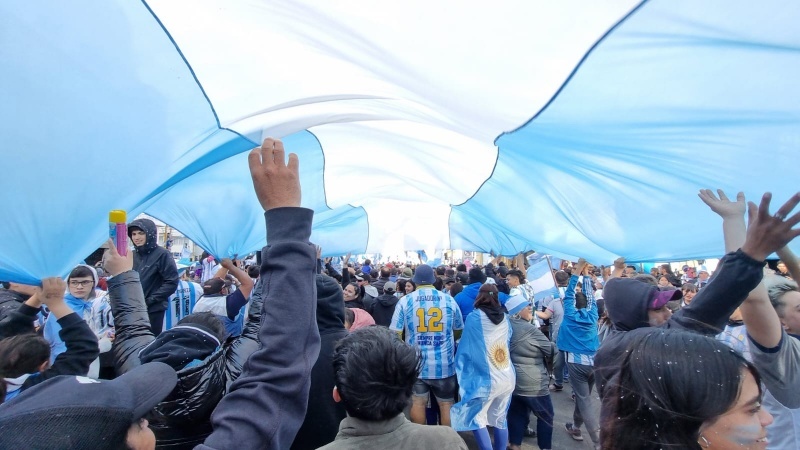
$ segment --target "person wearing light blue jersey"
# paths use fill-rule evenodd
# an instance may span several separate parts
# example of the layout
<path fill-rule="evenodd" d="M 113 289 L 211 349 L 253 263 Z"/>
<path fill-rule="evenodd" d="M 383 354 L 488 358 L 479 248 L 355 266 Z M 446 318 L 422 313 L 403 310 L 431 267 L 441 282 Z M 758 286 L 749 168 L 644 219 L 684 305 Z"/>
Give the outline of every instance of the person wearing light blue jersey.
<path fill-rule="evenodd" d="M 416 290 L 403 297 L 397 304 L 391 322 L 390 329 L 405 337 L 407 344 L 419 346 L 422 362 L 419 378 L 413 387 L 413 398 L 411 410 L 411 421 L 420 424 L 426 424 L 425 410 L 431 391 L 439 406 L 442 425 L 450 426 L 450 409 L 454 402 L 456 390 L 455 361 L 455 342 L 464 326 L 462 315 L 457 303 L 452 297 L 437 290 L 433 285 L 436 279 L 433 269 L 427 265 L 420 265 L 415 272 L 413 281 L 418 286 Z"/>
<path fill-rule="evenodd" d="M 594 358 L 599 346 L 597 324 L 599 317 L 593 293 L 594 289 L 590 277 L 584 273 L 588 267 L 587 262 L 581 258 L 576 265 L 564 295 L 564 316 L 557 340 L 557 347 L 565 353 L 565 359 L 570 377 L 570 383 L 575 395 L 575 406 L 573 414 L 573 422 L 565 424 L 565 429 L 573 439 L 583 441 L 580 428 L 585 423 L 594 447 L 599 448 L 599 409 L 597 403 L 591 393 L 594 383 Z M 580 279 L 582 274 L 582 292 L 575 292 Z"/>
<path fill-rule="evenodd" d="M 203 288 L 199 284 L 189 281 L 188 269 L 184 274 L 179 282 L 176 292 L 169 297 L 168 302 L 169 305 L 164 318 L 164 331 L 171 329 L 182 319 L 191 314 L 197 303 L 203 295 Z"/>

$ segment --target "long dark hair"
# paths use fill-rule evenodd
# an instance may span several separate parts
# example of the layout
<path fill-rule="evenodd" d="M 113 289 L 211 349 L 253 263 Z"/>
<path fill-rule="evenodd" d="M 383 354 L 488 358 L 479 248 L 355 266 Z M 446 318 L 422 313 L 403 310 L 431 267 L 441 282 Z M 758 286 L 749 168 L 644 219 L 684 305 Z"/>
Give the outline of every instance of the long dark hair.
<path fill-rule="evenodd" d="M 348 300 L 351 302 L 356 301 L 361 301 L 363 300 L 364 292 L 362 289 L 362 287 L 358 285 L 359 284 L 355 282 L 351 282 L 348 284 L 354 288 L 355 296 L 352 300 Z"/>
<path fill-rule="evenodd" d="M 700 449 L 698 442 L 701 426 L 712 423 L 735 404 L 740 394 L 745 370 L 753 375 L 761 393 L 760 377 L 755 367 L 732 349 L 714 339 L 681 330 L 645 328 L 629 332 L 626 338 L 631 340 L 621 361 L 615 361 L 619 366 L 619 378 L 608 385 L 602 406 L 601 443 L 603 449 L 634 450 L 668 448 Z"/>
<path fill-rule="evenodd" d="M 478 295 L 474 303 L 474 308 L 482 305 L 492 307 L 499 308 L 500 306 L 498 299 L 498 290 L 495 285 L 491 284 L 484 284 L 480 287 Z"/>

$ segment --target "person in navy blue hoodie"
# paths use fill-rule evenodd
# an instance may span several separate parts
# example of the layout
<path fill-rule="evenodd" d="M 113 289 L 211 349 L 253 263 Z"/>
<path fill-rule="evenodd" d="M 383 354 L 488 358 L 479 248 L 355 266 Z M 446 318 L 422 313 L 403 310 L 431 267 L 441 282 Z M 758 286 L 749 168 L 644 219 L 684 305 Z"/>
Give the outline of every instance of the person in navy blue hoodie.
<path fill-rule="evenodd" d="M 260 148 L 254 149 L 249 156 L 249 164 L 256 193 L 265 213 L 267 225 L 267 246 L 262 250 L 261 287 L 263 297 L 262 324 L 259 334 L 261 348 L 251 355 L 238 379 L 234 381 L 212 415 L 213 432 L 198 449 L 286 449 L 290 447 L 304 419 L 309 399 L 310 375 L 320 351 L 320 338 L 316 318 L 317 297 L 316 288 L 316 247 L 309 242 L 314 211 L 300 207 L 299 161 L 296 154 L 290 154 L 287 166 L 282 141 L 267 138 Z"/>

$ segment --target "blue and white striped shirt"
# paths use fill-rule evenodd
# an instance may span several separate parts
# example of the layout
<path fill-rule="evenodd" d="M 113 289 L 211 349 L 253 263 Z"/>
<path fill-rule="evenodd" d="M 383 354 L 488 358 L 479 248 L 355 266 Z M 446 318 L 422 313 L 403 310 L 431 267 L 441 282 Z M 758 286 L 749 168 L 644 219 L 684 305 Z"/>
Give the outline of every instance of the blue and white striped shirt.
<path fill-rule="evenodd" d="M 169 306 L 164 317 L 164 325 L 163 330 L 166 331 L 177 325 L 180 320 L 192 313 L 198 300 L 203 296 L 203 288 L 197 283 L 180 280 L 175 293 L 169 297 L 168 302 Z"/>
<path fill-rule="evenodd" d="M 454 331 L 463 329 L 464 325 L 461 311 L 453 297 L 437 290 L 432 286 L 421 286 L 415 291 L 400 299 L 395 309 L 390 328 L 395 331 L 404 331 L 406 343 L 420 347 L 422 360 L 421 379 L 442 379 L 455 375 L 455 352 Z"/>

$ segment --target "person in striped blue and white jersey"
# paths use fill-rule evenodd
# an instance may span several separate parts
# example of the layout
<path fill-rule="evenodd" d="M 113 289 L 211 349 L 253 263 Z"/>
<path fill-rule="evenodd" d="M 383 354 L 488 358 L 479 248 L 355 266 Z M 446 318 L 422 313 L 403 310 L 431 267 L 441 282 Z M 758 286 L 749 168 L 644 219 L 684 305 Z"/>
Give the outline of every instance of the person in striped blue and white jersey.
<path fill-rule="evenodd" d="M 413 279 L 417 289 L 403 297 L 397 304 L 389 328 L 404 337 L 407 343 L 419 347 L 422 360 L 422 366 L 419 378 L 413 387 L 413 398 L 411 410 L 411 421 L 420 424 L 426 424 L 425 410 L 431 391 L 440 407 L 440 424 L 450 426 L 450 409 L 454 402 L 456 390 L 455 359 L 455 342 L 464 326 L 460 309 L 453 297 L 438 290 L 433 285 L 436 279 L 433 269 L 429 266 L 424 264 L 417 267 Z"/>
<path fill-rule="evenodd" d="M 165 331 L 170 329 L 177 325 L 180 320 L 192 313 L 197 302 L 203 295 L 203 288 L 197 283 L 191 281 L 189 268 L 182 275 L 175 293 L 170 296 L 168 300 L 168 308 L 165 314 L 163 330 Z"/>

